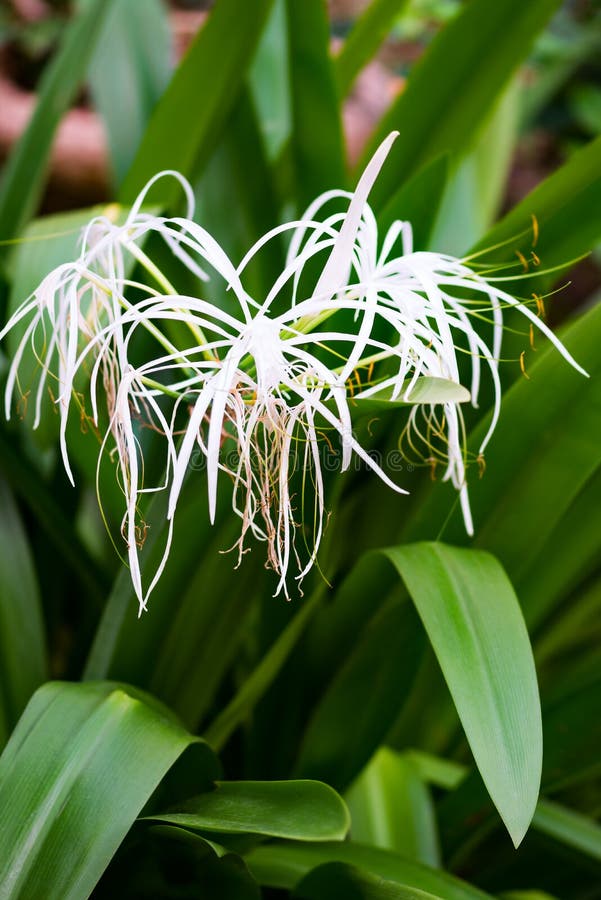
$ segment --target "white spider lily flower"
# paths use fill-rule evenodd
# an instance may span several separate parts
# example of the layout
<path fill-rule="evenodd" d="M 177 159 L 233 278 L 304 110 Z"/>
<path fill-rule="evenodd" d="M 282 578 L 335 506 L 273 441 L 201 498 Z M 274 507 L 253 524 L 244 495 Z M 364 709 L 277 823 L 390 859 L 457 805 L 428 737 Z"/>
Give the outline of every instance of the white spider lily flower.
<path fill-rule="evenodd" d="M 79 259 L 56 268 L 10 319 L 0 335 L 25 327 L 9 370 L 5 397 L 7 417 L 18 389 L 22 361 L 30 343 L 41 368 L 36 390 L 34 428 L 39 423 L 42 400 L 52 378 L 60 417 L 60 448 L 67 475 L 73 481 L 68 451 L 67 429 L 72 401 L 86 382 L 93 422 L 100 428 L 103 402 L 108 416 L 98 466 L 105 452 L 115 453 L 126 505 L 121 528 L 127 547 L 132 582 L 142 612 L 164 568 L 170 551 L 177 508 L 186 476 L 199 452 L 206 462 L 209 520 L 215 521 L 220 472 L 232 481 L 232 509 L 242 522 L 237 547 L 241 557 L 248 534 L 267 545 L 267 565 L 278 574 L 277 593 L 288 595 L 292 568 L 299 586 L 315 562 L 326 520 L 326 488 L 321 449 L 339 447 L 341 472 L 357 457 L 393 490 L 403 493 L 352 434 L 351 407 L 371 397 L 407 400 L 422 376 L 459 383 L 468 362 L 472 404 L 477 405 L 483 367 L 491 377 L 495 401 L 491 425 L 480 449 L 482 453 L 497 422 L 500 406 L 499 358 L 505 305 L 516 306 L 552 340 L 569 363 L 583 371 L 535 314 L 453 257 L 414 251 L 410 223 L 394 222 L 379 248 L 377 224 L 366 199 L 397 133 L 385 140 L 368 165 L 354 192 L 330 191 L 318 198 L 298 221 L 277 226 L 256 243 L 236 268 L 212 236 L 192 220 L 194 199 L 190 185 L 176 172 L 160 173 L 146 185 L 121 226 L 108 216 L 95 218 L 84 232 Z M 409 452 L 445 465 L 444 476 L 458 489 L 466 528 L 473 533 L 466 478 L 465 430 L 460 405 L 451 401 L 412 408 L 402 438 Z M 179 293 L 141 248 L 151 234 L 160 237 L 179 262 L 202 283 L 217 274 L 232 299 L 227 311 L 203 298 Z M 140 553 L 145 533 L 140 501 L 145 493 L 166 491 L 168 527 L 163 555 L 148 584 L 143 583 Z M 245 267 L 267 242 L 288 231 L 291 237 L 285 266 L 266 295 L 257 302 L 242 286 Z M 157 177 L 178 177 L 188 200 L 187 216 L 167 218 L 142 211 L 142 204 Z M 164 440 L 164 476 L 157 485 L 146 485 L 139 428 L 152 427 Z M 472 312 L 492 315 L 492 346 L 474 329 Z M 324 204 L 343 199 L 346 207 L 319 220 Z M 134 262 L 146 272 L 144 284 L 130 279 Z M 305 283 L 318 262 L 323 266 L 313 285 Z M 368 372 L 367 382 L 354 389 L 359 370 Z M 140 343 L 151 353 L 140 363 Z"/>
<path fill-rule="evenodd" d="M 166 403 L 173 403 L 170 415 L 163 411 L 159 430 L 168 438 L 166 479 L 162 487 L 169 492 L 167 516 L 171 529 L 183 483 L 193 455 L 200 451 L 206 460 L 210 521 L 215 519 L 219 471 L 229 474 L 233 484 L 233 509 L 243 522 L 237 546 L 242 555 L 246 533 L 267 544 L 267 563 L 280 576 L 276 591 L 289 595 L 287 580 L 292 559 L 297 563 L 299 584 L 315 562 L 324 526 L 325 493 L 320 452 L 327 432 L 327 445 L 340 441 L 342 471 L 348 468 L 354 453 L 394 491 L 407 493 L 393 483 L 352 434 L 350 401 L 344 380 L 316 354 L 320 350 L 335 351 L 334 344 L 346 345 L 350 337 L 344 332 L 304 334 L 294 331 L 295 309 L 272 318 L 260 310 L 249 322 L 241 321 L 200 299 L 178 295 L 147 300 L 123 312 L 118 326 L 108 325 L 83 352 L 96 354 L 91 393 L 96 394 L 96 373 L 105 349 L 93 346 L 111 343 L 111 332 L 116 326 L 123 330 L 126 354 L 140 327 L 153 331 L 168 322 L 185 321 L 211 339 L 201 347 L 194 346 L 158 357 L 130 372 L 123 378 L 114 417 L 109 429 L 115 438 L 127 502 L 124 524 L 134 584 L 141 608 L 145 608 L 149 592 L 142 589 L 139 573 L 136 513 L 140 492 L 138 446 L 127 409 L 150 405 L 157 421 Z M 307 538 L 295 513 L 295 499 L 289 488 L 298 469 L 311 471 L 313 500 L 313 534 Z M 177 450 L 173 438 L 177 414 L 184 404 L 190 408 L 188 419 L 179 426 L 184 434 Z M 300 478 L 299 503 L 304 509 L 306 479 Z M 309 554 L 304 564 L 298 546 L 300 537 Z M 235 446 L 235 463 L 230 462 L 232 441 Z M 213 358 L 205 359 L 200 351 L 209 350 Z M 163 407 L 158 408 L 159 395 L 163 394 Z M 343 301 L 349 310 L 352 302 Z"/>
<path fill-rule="evenodd" d="M 459 384 L 464 370 L 468 368 L 472 405 L 477 408 L 483 361 L 492 381 L 494 399 L 491 421 L 478 452 L 481 458 L 498 422 L 501 403 L 501 387 L 498 370 L 502 341 L 504 307 L 516 308 L 554 344 L 566 361 L 580 372 L 586 374 L 542 320 L 525 305 L 472 270 L 466 262 L 444 254 L 414 250 L 411 223 L 397 221 L 390 227 L 379 248 L 377 222 L 367 202 L 363 204 L 359 225 L 355 228 L 351 254 L 352 268 L 347 281 L 347 296 L 354 299 L 360 322 L 352 349 L 342 370 L 342 378 L 348 378 L 364 356 L 375 328 L 384 321 L 388 324 L 389 348 L 401 360 L 397 373 L 356 395 L 356 399 L 368 398 L 387 388 L 392 390 L 391 398 L 396 399 L 402 391 L 408 397 L 419 375 L 442 377 Z M 406 445 L 432 464 L 445 461 L 443 480 L 450 480 L 459 491 L 466 529 L 471 536 L 473 528 L 466 483 L 466 448 L 462 412 L 457 404 L 445 403 L 441 409 L 416 407 L 412 410 L 404 436 Z M 341 213 L 333 213 L 324 219 L 321 231 L 313 226 L 321 209 L 335 199 L 347 200 L 351 195 L 343 191 L 328 191 L 314 201 L 301 219 L 290 244 L 287 266 L 295 268 L 295 260 L 309 258 L 341 223 Z M 476 329 L 474 319 L 491 318 L 492 341 L 490 346 Z M 301 273 L 296 267 L 294 298 Z"/>

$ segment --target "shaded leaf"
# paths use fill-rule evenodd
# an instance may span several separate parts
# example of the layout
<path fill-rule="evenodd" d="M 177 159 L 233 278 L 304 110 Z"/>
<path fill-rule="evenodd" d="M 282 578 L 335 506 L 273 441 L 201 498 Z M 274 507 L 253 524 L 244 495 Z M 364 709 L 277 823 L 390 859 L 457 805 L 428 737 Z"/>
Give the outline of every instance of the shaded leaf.
<path fill-rule="evenodd" d="M 244 858 L 251 872 L 260 884 L 292 890 L 311 870 L 320 865 L 336 862 L 358 867 L 372 875 L 402 886 L 409 886 L 448 900 L 485 900 L 488 895 L 449 874 L 406 860 L 392 852 L 352 842 L 343 842 L 320 844 L 303 844 L 281 841 L 258 847 L 246 853 Z"/>
<path fill-rule="evenodd" d="M 395 851 L 407 858 L 433 866 L 441 865 L 434 809 L 428 786 L 423 781 L 416 766 L 408 756 L 399 754 L 383 746 L 375 755 L 348 790 L 345 797 L 351 814 L 353 840 Z"/>
<path fill-rule="evenodd" d="M 322 779 L 343 790 L 362 768 L 389 731 L 405 700 L 418 664 L 423 646 L 414 612 L 408 604 L 391 602 L 384 605 L 365 626 L 356 644 L 343 663 L 315 709 L 304 734 L 295 770 L 296 776 Z"/>
<path fill-rule="evenodd" d="M 434 895 L 409 886 L 403 886 L 365 872 L 353 866 L 342 863 L 327 863 L 311 871 L 295 889 L 292 896 L 301 900 L 374 900 L 442 900 Z"/>
<path fill-rule="evenodd" d="M 38 584 L 32 555 L 17 506 L 5 481 L 0 478 L 0 746 L 4 744 L 33 692 L 46 677 L 47 666 L 44 627 Z"/>

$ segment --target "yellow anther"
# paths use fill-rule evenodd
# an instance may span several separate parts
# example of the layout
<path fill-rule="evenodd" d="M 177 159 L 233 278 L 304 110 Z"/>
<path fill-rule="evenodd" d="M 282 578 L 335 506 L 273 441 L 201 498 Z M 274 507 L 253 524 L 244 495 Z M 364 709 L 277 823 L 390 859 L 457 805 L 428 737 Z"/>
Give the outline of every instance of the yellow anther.
<path fill-rule="evenodd" d="M 531 257 L 532 261 L 535 266 L 539 266 L 540 264 L 540 259 L 533 249 L 531 252 Z"/>
<path fill-rule="evenodd" d="M 531 214 L 532 226 L 533 237 L 533 241 L 532 246 L 534 247 L 537 245 L 539 236 L 539 226 L 537 218 L 534 214 Z"/>
<path fill-rule="evenodd" d="M 525 356 L 525 351 L 521 351 L 523 352 L 520 355 L 520 360 L 519 358 L 521 372 L 527 380 L 530 380 L 529 376 L 526 371 L 524 358 Z"/>
<path fill-rule="evenodd" d="M 529 271 L 529 265 L 527 260 L 523 254 L 518 250 L 516 250 L 515 253 L 523 267 L 524 271 L 527 272 Z"/>
<path fill-rule="evenodd" d="M 535 293 L 533 293 L 532 296 L 536 303 L 537 309 L 537 313 L 539 317 L 544 319 L 546 315 L 546 312 L 543 298 Z"/>
<path fill-rule="evenodd" d="M 530 346 L 532 350 L 536 352 L 536 349 L 534 341 L 534 330 L 533 325 L 534 324 L 530 323 L 529 330 Z"/>

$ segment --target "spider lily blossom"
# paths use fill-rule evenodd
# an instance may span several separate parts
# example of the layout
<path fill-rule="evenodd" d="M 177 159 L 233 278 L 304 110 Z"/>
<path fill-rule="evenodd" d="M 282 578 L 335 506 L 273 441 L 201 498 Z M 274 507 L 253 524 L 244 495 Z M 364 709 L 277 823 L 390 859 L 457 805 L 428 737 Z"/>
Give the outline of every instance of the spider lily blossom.
<path fill-rule="evenodd" d="M 73 482 L 68 449 L 68 424 L 74 397 L 81 406 L 81 385 L 85 383 L 93 421 L 100 427 L 105 403 L 107 421 L 99 457 L 114 451 L 126 504 L 121 527 L 127 546 L 132 582 L 142 611 L 167 562 L 180 494 L 192 461 L 200 455 L 206 466 L 210 520 L 215 521 L 220 471 L 232 482 L 232 509 L 242 522 L 237 548 L 241 557 L 248 534 L 267 545 L 267 564 L 278 576 L 277 592 L 290 596 L 291 570 L 299 585 L 316 561 L 326 517 L 326 486 L 321 453 L 323 446 L 340 448 L 340 471 L 348 469 L 355 455 L 393 490 L 404 494 L 353 435 L 352 410 L 371 398 L 408 401 L 420 378 L 436 378 L 460 387 L 461 356 L 469 361 L 472 404 L 477 405 L 483 366 L 492 380 L 495 400 L 492 420 L 481 453 L 495 428 L 500 406 L 499 360 L 504 306 L 516 306 L 552 340 L 569 363 L 579 368 L 562 345 L 532 312 L 473 272 L 465 263 L 448 256 L 413 251 L 410 223 L 396 222 L 379 245 L 376 221 L 366 199 L 394 139 L 395 132 L 384 141 L 365 170 L 354 193 L 333 190 L 319 197 L 299 220 L 276 227 L 256 243 L 236 267 L 211 235 L 195 221 L 192 189 L 178 173 L 160 173 L 143 190 L 122 225 L 98 216 L 84 231 L 79 259 L 53 270 L 0 331 L 0 338 L 15 328 L 24 329 L 9 370 L 5 396 L 7 418 L 19 389 L 19 370 L 30 343 L 39 362 L 34 427 L 39 423 L 42 399 L 52 382 L 60 417 L 60 448 L 66 472 Z M 464 422 L 459 402 L 412 406 L 402 437 L 407 452 L 445 463 L 444 476 L 458 489 L 467 531 L 473 531 L 467 488 Z M 199 297 L 179 293 L 140 246 L 151 233 L 161 238 L 179 262 L 202 283 L 216 276 L 228 292 L 227 309 Z M 142 495 L 160 490 L 167 493 L 167 533 L 162 560 L 145 586 L 139 558 L 145 535 L 139 512 Z M 243 285 L 246 266 L 265 244 L 285 233 L 291 235 L 285 266 L 261 303 L 249 295 Z M 142 203 L 157 177 L 178 177 L 187 196 L 187 216 L 168 218 L 143 212 Z M 156 486 L 145 484 L 141 425 L 153 429 L 164 449 L 164 475 Z M 473 313 L 488 309 L 493 320 L 490 346 L 473 325 Z M 324 205 L 342 200 L 346 208 L 320 218 Z M 132 280 L 133 262 L 145 273 L 143 282 Z M 359 370 L 369 373 L 359 388 L 351 386 Z M 322 269 L 313 285 L 306 283 L 317 262 Z"/>

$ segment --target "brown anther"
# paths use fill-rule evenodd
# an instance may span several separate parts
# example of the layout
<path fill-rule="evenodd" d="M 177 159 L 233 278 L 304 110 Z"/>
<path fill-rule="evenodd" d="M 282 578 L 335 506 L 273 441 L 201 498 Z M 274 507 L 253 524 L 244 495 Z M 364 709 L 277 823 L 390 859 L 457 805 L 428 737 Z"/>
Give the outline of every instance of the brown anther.
<path fill-rule="evenodd" d="M 436 469 L 438 465 L 438 460 L 434 457 L 430 457 L 425 460 L 430 466 L 430 476 L 432 481 L 436 481 Z"/>
<path fill-rule="evenodd" d="M 146 540 L 148 531 L 150 526 L 144 522 L 135 527 L 135 539 L 138 549 L 142 549 Z"/>
<path fill-rule="evenodd" d="M 17 414 L 20 419 L 24 420 L 27 414 L 28 404 L 28 399 L 30 394 L 30 390 L 26 392 L 21 394 L 21 396 L 17 403 Z"/>
<path fill-rule="evenodd" d="M 478 466 L 479 478 L 482 478 L 486 470 L 486 464 L 484 456 L 481 454 L 479 454 L 476 461 Z"/>
<path fill-rule="evenodd" d="M 319 434 L 322 439 L 326 442 L 332 454 L 336 454 L 333 446 L 331 442 L 327 436 L 324 432 L 320 432 Z"/>

